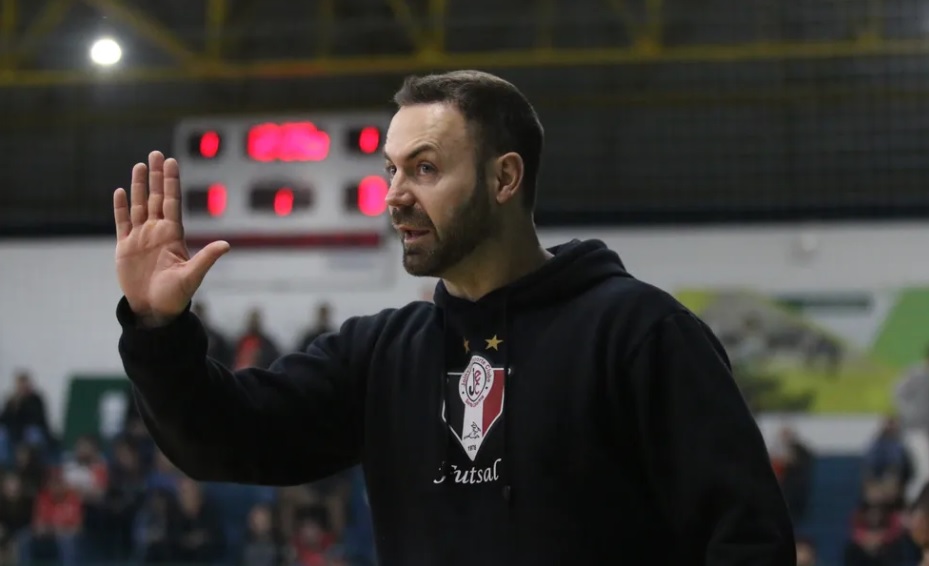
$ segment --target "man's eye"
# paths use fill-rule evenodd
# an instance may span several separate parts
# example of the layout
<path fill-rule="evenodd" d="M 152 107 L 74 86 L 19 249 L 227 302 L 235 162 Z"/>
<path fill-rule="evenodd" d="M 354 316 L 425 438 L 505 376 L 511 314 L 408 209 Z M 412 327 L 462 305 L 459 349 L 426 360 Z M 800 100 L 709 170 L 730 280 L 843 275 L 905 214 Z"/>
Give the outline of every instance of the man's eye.
<path fill-rule="evenodd" d="M 422 174 L 431 174 L 435 172 L 435 168 L 430 164 L 426 163 L 423 163 L 419 165 L 419 172 Z"/>

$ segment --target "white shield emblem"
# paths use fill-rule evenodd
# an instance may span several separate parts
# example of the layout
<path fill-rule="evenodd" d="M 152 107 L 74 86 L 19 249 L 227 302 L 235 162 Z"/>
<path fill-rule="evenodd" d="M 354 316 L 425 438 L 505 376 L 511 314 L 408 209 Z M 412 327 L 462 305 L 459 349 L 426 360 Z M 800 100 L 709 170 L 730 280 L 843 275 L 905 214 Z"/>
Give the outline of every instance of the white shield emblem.
<path fill-rule="evenodd" d="M 455 384 L 461 403 L 454 402 L 443 411 L 443 415 L 452 431 L 461 444 L 465 452 L 472 461 L 476 458 L 484 439 L 502 414 L 504 391 L 504 373 L 502 369 L 493 367 L 490 362 L 480 356 L 474 355 L 464 372 L 459 375 Z"/>

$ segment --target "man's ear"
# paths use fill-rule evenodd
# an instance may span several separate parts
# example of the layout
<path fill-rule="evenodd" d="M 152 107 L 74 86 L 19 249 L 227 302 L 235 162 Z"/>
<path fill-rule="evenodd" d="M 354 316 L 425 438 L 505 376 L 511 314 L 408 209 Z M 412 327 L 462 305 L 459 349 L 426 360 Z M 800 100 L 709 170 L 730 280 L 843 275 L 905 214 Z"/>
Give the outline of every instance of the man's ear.
<path fill-rule="evenodd" d="M 495 160 L 493 168 L 495 191 L 495 199 L 499 204 L 503 204 L 517 197 L 522 184 L 524 173 L 524 163 L 522 158 L 518 153 L 510 152 L 500 156 Z"/>

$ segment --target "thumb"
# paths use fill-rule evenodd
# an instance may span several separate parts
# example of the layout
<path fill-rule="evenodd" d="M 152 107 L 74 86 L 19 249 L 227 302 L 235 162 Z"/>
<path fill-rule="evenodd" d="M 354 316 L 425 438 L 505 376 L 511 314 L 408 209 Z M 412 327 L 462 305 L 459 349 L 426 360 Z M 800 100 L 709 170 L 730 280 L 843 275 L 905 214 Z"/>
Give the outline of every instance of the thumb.
<path fill-rule="evenodd" d="M 229 251 L 231 247 L 229 243 L 224 241 L 215 241 L 206 246 L 194 255 L 187 263 L 189 271 L 190 281 L 195 289 L 199 287 L 208 272 L 220 257 Z"/>

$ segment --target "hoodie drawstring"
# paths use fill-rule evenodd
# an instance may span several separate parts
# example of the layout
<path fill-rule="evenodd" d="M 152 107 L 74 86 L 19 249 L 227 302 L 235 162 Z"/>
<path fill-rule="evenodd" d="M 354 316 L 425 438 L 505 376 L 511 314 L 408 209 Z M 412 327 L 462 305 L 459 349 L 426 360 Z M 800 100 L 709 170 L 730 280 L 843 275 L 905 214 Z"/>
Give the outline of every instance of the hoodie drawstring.
<path fill-rule="evenodd" d="M 443 311 L 441 315 L 442 318 L 443 342 L 441 358 L 441 372 L 439 376 L 439 385 L 438 389 L 439 403 L 438 402 L 439 412 L 438 416 L 440 425 L 439 428 L 440 464 L 439 477 L 445 477 L 448 466 L 448 452 L 450 443 L 447 420 L 446 397 L 448 374 L 448 349 L 449 345 L 448 327 L 447 316 Z"/>

